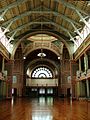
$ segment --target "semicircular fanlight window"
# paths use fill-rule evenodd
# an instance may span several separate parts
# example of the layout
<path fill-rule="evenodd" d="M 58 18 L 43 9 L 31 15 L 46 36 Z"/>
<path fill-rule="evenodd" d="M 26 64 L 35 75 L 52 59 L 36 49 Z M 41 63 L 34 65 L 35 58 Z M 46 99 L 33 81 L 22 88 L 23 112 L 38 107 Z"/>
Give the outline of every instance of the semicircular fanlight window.
<path fill-rule="evenodd" d="M 52 78 L 53 76 L 51 70 L 47 69 L 49 68 L 44 67 L 40 67 L 38 68 L 37 68 L 33 71 L 32 76 L 34 78 Z"/>

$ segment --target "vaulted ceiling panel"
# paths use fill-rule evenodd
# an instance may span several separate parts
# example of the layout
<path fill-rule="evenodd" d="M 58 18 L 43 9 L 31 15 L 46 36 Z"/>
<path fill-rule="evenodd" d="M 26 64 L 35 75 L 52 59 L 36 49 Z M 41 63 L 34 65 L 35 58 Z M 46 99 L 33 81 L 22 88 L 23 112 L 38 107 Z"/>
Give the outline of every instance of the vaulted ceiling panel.
<path fill-rule="evenodd" d="M 17 27 L 22 25 L 22 19 L 17 20 L 15 21 L 16 25 L 16 29 Z"/>
<path fill-rule="evenodd" d="M 2 0 L 1 4 L 0 5 L 2 9 L 4 6 L 7 6 L 7 0 Z"/>
<path fill-rule="evenodd" d="M 53 0 L 51 3 L 51 9 L 54 10 L 55 10 L 55 2 Z"/>
<path fill-rule="evenodd" d="M 71 9 L 67 8 L 66 8 L 64 12 L 64 16 L 65 15 L 70 18 L 72 17 L 73 10 L 72 12 Z"/>
<path fill-rule="evenodd" d="M 63 5 L 61 5 L 63 4 L 59 2 L 58 7 L 58 12 L 64 14 L 66 7 Z"/>
<path fill-rule="evenodd" d="M 81 2 L 77 1 L 77 7 L 81 9 L 85 10 L 86 5 L 86 1 L 79 1 Z"/>
<path fill-rule="evenodd" d="M 7 0 L 5 1 L 9 4 L 8 5 L 16 1 L 17 0 L 8 0 L 7 2 Z"/>
<path fill-rule="evenodd" d="M 22 17 L 22 19 L 21 19 L 23 23 L 23 24 L 27 23 L 29 19 L 28 16 L 24 16 L 26 17 Z"/>
<path fill-rule="evenodd" d="M 62 20 L 63 20 L 61 17 L 57 16 L 56 19 L 56 23 L 57 23 L 61 25 L 62 25 Z M 60 23 L 61 23 L 61 24 L 60 24 Z"/>
<path fill-rule="evenodd" d="M 68 32 L 73 36 L 71 37 L 75 37 L 75 35 L 74 31 L 79 28 L 84 28 L 82 27 L 86 24 L 82 21 L 81 23 L 80 21 L 81 17 L 83 18 L 88 17 L 88 15 L 90 11 L 90 6 L 86 5 L 89 3 L 86 1 L 82 1 L 60 0 L 1 0 L 0 3 L 0 9 L 1 17 L 4 18 L 4 21 L 1 21 L 1 27 L 3 27 L 7 28 L 9 24 L 9 28 L 10 32 L 7 34 L 11 36 L 16 30 L 17 32 L 14 37 L 18 37 L 22 36 L 22 34 L 27 32 L 34 28 L 40 30 L 41 28 L 41 23 L 42 24 L 43 24 L 42 26 L 45 26 L 41 29 L 44 30 L 45 29 L 58 32 L 64 36 L 70 38 L 70 36 L 68 33 Z M 81 15 L 81 16 L 79 15 L 80 13 Z"/>
<path fill-rule="evenodd" d="M 69 3 L 75 6 L 77 6 L 78 1 L 76 0 L 68 0 Z"/>
<path fill-rule="evenodd" d="M 17 21 L 13 24 L 12 25 L 10 28 L 10 30 L 11 32 L 14 28 L 15 30 L 17 26 L 18 28 L 18 23 L 20 26 L 20 22 L 18 21 Z"/>
<path fill-rule="evenodd" d="M 13 8 L 12 7 L 12 12 L 14 16 L 14 17 L 19 15 L 20 11 L 18 9 L 17 11 L 17 6 Z"/>
<path fill-rule="evenodd" d="M 35 6 L 35 0 L 31 0 L 31 7 L 34 8 Z"/>
<path fill-rule="evenodd" d="M 11 19 L 13 15 L 11 12 L 11 10 L 9 11 L 7 11 L 7 13 L 4 18 L 5 20 L 6 21 L 9 19 Z M 7 19 L 5 19 L 5 18 L 6 18 Z"/>
<path fill-rule="evenodd" d="M 24 4 L 20 4 L 17 9 L 18 9 L 19 12 L 22 13 L 26 11 L 27 11 L 26 3 L 22 3 Z"/>
<path fill-rule="evenodd" d="M 50 5 L 51 0 L 46 0 L 43 4 L 47 7 L 48 7 L 49 9 Z"/>

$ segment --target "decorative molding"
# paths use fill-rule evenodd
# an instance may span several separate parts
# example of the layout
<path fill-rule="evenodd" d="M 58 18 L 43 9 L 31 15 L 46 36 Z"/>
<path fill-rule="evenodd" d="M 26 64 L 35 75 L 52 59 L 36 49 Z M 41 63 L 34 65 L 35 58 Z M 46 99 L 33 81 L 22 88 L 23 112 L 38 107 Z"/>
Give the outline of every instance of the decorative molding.
<path fill-rule="evenodd" d="M 42 46 L 44 50 L 45 49 L 48 49 L 52 51 L 59 56 L 61 54 L 59 49 L 61 48 L 59 48 L 55 45 L 49 42 L 44 42 L 43 44 L 40 42 L 35 42 L 33 43 L 28 45 L 23 52 L 24 56 L 26 56 L 32 51 L 37 49 L 41 49 Z"/>

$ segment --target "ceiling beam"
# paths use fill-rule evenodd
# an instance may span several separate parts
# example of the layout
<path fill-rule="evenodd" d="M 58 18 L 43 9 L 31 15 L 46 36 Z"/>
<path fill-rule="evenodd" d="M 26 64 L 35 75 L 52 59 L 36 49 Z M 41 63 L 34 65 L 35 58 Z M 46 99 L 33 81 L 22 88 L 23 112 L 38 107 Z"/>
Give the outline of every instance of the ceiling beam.
<path fill-rule="evenodd" d="M 15 31 L 19 31 L 23 29 L 28 26 L 35 24 L 40 24 L 41 25 L 46 24 L 46 25 L 50 24 L 61 29 L 66 32 L 70 32 L 73 36 L 74 35 L 72 31 L 70 31 L 62 26 L 58 24 L 53 22 L 54 21 L 48 21 L 46 22 L 42 21 L 44 22 L 40 21 L 42 22 L 34 21 L 32 22 L 30 22 L 18 27 L 18 28 L 15 29 L 8 33 L 9 34 L 11 34 L 15 32 Z"/>
<path fill-rule="evenodd" d="M 77 10 L 78 11 L 86 15 L 88 15 L 88 13 L 87 13 L 83 10 L 81 10 L 81 9 L 77 7 L 72 4 L 69 4 L 71 3 L 64 1 L 66 0 L 53 0 L 57 2 L 62 2 L 64 6 L 65 6 L 75 11 Z"/>
<path fill-rule="evenodd" d="M 89 24 L 81 14 L 77 9 L 76 11 L 77 13 L 80 18 L 81 18 L 82 22 L 84 22 L 85 25 L 90 29 L 89 25 L 90 26 Z M 90 16 L 89 15 L 89 17 L 90 17 Z"/>
<path fill-rule="evenodd" d="M 59 11 L 54 11 L 56 10 L 52 11 L 51 9 L 44 7 L 44 9 L 45 9 L 51 13 L 53 13 L 53 15 L 58 16 L 65 20 L 66 22 L 67 20 L 70 24 L 71 22 L 79 26 L 81 26 L 81 24 L 71 18 L 70 18 L 63 14 L 58 12 Z"/>
<path fill-rule="evenodd" d="M 57 31 L 58 30 L 51 29 L 51 27 L 49 27 L 49 26 L 45 24 L 45 25 L 42 26 L 43 31 L 42 32 L 42 33 L 46 33 L 47 31 L 51 33 L 57 34 L 58 35 L 64 39 L 66 40 L 64 41 L 68 40 L 66 41 L 70 41 L 70 37 L 65 36 L 64 34 Z M 27 35 L 25 34 L 34 33 L 39 32 L 37 33 L 41 34 L 41 30 L 40 25 L 38 25 L 35 27 L 30 28 L 30 30 L 26 31 L 19 36 L 19 35 L 15 37 L 15 39 L 22 38 L 20 37 Z M 43 28 L 44 26 L 44 30 Z"/>
<path fill-rule="evenodd" d="M 73 27 L 74 28 L 76 33 L 80 36 L 81 39 L 83 39 L 83 38 L 81 34 L 74 24 L 72 23 L 71 23 Z"/>
<path fill-rule="evenodd" d="M 4 26 L 11 22 L 11 21 L 15 22 L 17 20 L 21 19 L 26 16 L 30 16 L 28 15 L 33 14 L 37 13 L 35 14 L 42 13 L 40 10 L 41 6 L 39 7 L 38 7 L 34 9 L 23 13 L 18 15 L 19 16 L 16 16 L 8 20 L 1 25 Z M 47 11 L 46 10 L 46 12 L 47 12 Z"/>
<path fill-rule="evenodd" d="M 12 35 L 10 38 L 8 35 L 9 39 L 7 45 L 8 47 L 9 42 L 12 40 L 14 40 L 14 37 L 17 32 L 16 30 Z"/>
<path fill-rule="evenodd" d="M 76 44 L 74 45 L 78 46 L 77 42 L 76 42 L 70 33 L 69 31 L 68 34 L 70 36 L 70 40 L 71 40 Z"/>
<path fill-rule="evenodd" d="M 81 24 L 70 18 L 64 15 L 57 12 L 53 12 L 54 15 L 57 16 L 61 17 L 61 18 L 70 23 L 72 22 L 73 23 L 81 27 Z"/>
<path fill-rule="evenodd" d="M 55 23 L 58 28 L 57 24 L 58 25 L 59 25 L 59 28 L 66 32 L 69 32 L 73 35 L 75 35 L 74 32 L 69 30 L 61 25 L 56 23 L 54 22 L 50 19 L 44 17 L 44 20 Z"/>
<path fill-rule="evenodd" d="M 83 21 L 85 25 L 90 29 L 88 22 L 85 20 L 86 17 L 90 17 L 90 15 L 84 11 L 79 8 L 77 8 L 77 7 L 73 5 L 68 2 L 67 2 L 64 0 L 53 0 L 57 2 L 62 2 L 63 4 L 64 5 L 69 8 L 75 11 L 82 21 L 82 23 Z M 87 16 L 84 18 L 82 14 L 80 13 L 84 13 L 83 14 Z"/>
<path fill-rule="evenodd" d="M 8 10 L 17 6 L 27 1 L 28 0 L 17 0 L 17 1 L 10 4 L 4 7 L 0 8 L 0 13 L 1 13 L 7 9 Z"/>
<path fill-rule="evenodd" d="M 25 28 L 25 27 L 35 24 L 33 25 L 37 24 L 41 24 L 40 25 L 42 24 L 42 25 L 45 24 L 50 24 L 50 22 L 43 22 L 43 24 L 42 23 L 42 22 L 35 21 L 33 22 L 29 22 L 18 27 L 10 32 L 8 33 L 10 34 L 16 31 L 20 31 L 20 30 Z"/>
<path fill-rule="evenodd" d="M 9 9 L 5 9 L 0 16 L 0 21 L 4 21 L 4 18 L 3 18 L 6 13 L 8 10 Z"/>
<path fill-rule="evenodd" d="M 12 23 L 11 21 L 8 26 L 7 25 L 7 29 L 6 27 L 5 29 L 0 37 L 1 38 L 5 33 L 9 32 L 9 29 Z"/>
<path fill-rule="evenodd" d="M 22 19 L 22 17 L 29 16 L 31 14 L 53 14 L 54 16 L 58 16 L 65 20 L 66 22 L 67 20 L 70 24 L 71 22 L 81 27 L 80 23 L 79 23 L 72 19 L 60 13 L 55 11 L 51 11 L 51 10 L 47 8 L 48 9 L 44 11 L 40 11 L 40 7 L 37 8 L 30 11 L 25 12 L 21 14 L 20 15 L 13 18 L 3 23 L 2 26 L 4 26 L 12 21 L 14 22 L 19 19 Z"/>

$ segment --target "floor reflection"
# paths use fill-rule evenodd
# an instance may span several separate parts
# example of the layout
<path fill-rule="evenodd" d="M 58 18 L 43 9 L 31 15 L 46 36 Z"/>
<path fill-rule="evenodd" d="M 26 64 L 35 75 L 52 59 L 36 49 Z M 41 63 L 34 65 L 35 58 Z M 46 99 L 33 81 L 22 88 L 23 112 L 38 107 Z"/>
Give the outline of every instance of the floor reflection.
<path fill-rule="evenodd" d="M 53 104 L 53 97 L 39 97 L 37 102 L 39 103 L 37 104 L 38 103 L 34 104 L 34 105 L 32 109 L 32 120 L 53 120 L 53 117 L 51 109 Z"/>
<path fill-rule="evenodd" d="M 40 97 L 39 96 L 38 101 L 40 105 L 51 106 L 53 105 L 53 97 L 49 96 L 50 97 Z"/>
<path fill-rule="evenodd" d="M 38 98 L 15 98 L 11 100 L 11 99 L 3 101 L 0 101 L 0 120 L 90 120 L 90 101 L 79 101 L 70 99 L 66 99 L 49 97 L 40 97 Z"/>
<path fill-rule="evenodd" d="M 51 113 L 49 112 L 51 111 L 37 111 L 39 112 L 35 111 L 36 112 L 32 113 L 32 120 L 53 120 L 53 117 Z"/>

